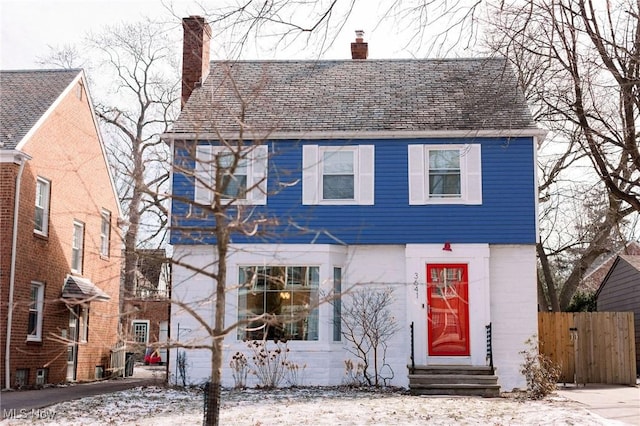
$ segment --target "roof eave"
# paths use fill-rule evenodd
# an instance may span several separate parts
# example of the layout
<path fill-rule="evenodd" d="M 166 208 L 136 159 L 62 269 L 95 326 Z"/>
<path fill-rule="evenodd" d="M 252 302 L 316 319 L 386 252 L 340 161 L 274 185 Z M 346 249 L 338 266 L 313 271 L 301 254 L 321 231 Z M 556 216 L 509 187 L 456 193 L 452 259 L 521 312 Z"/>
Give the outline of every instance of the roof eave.
<path fill-rule="evenodd" d="M 26 161 L 31 160 L 32 157 L 22 151 L 15 149 L 0 149 L 0 163 L 9 163 L 20 164 Z"/>
<path fill-rule="evenodd" d="M 422 130 L 418 131 L 412 130 L 408 131 L 400 130 L 378 131 L 339 131 L 273 132 L 265 134 L 245 132 L 244 140 L 291 140 L 352 139 L 410 139 L 433 138 L 468 138 L 491 137 L 534 137 L 543 139 L 548 134 L 546 130 L 538 128 L 526 128 L 524 129 L 497 129 L 475 130 Z M 166 132 L 160 136 L 167 140 L 214 140 L 227 139 L 231 140 L 238 139 L 238 133 L 234 132 Z"/>

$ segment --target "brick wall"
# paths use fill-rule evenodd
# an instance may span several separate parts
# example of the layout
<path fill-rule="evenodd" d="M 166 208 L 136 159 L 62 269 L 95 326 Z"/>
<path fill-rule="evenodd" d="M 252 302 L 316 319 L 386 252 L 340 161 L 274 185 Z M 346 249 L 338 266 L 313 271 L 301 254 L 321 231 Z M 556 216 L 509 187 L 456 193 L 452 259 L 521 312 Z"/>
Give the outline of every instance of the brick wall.
<path fill-rule="evenodd" d="M 142 299 L 132 299 L 127 301 L 127 305 L 131 308 L 129 311 L 133 312 L 129 317 L 128 336 L 127 340 L 133 340 L 132 334 L 132 321 L 137 320 L 149 320 L 149 344 L 152 345 L 159 342 L 160 327 L 161 321 L 169 321 L 169 313 L 170 301 L 166 300 Z M 144 348 L 139 347 L 137 351 L 141 356 L 144 352 Z"/>
<path fill-rule="evenodd" d="M 66 275 L 70 273 L 71 248 L 74 219 L 85 223 L 83 278 L 89 279 L 112 298 L 107 302 L 91 301 L 89 309 L 89 335 L 87 343 L 78 344 L 77 381 L 94 380 L 96 366 L 108 367 L 110 351 L 117 339 L 120 261 L 119 252 L 119 233 L 117 229 L 118 205 L 109 178 L 107 168 L 85 92 L 73 89 L 65 97 L 53 112 L 23 147 L 23 151 L 32 157 L 25 168 L 22 183 L 14 300 L 15 306 L 12 331 L 10 368 L 13 383 L 16 369 L 29 369 L 28 384 L 34 384 L 37 368 L 48 368 L 48 382 L 55 383 L 65 381 L 67 376 L 67 346 L 63 338 L 69 327 L 69 309 L 61 299 L 61 290 Z M 45 286 L 44 316 L 41 342 L 26 342 L 31 281 L 43 282 Z M 46 238 L 33 233 L 33 224 L 36 180 L 38 176 L 50 179 L 51 185 L 49 231 Z M 99 255 L 102 208 L 111 211 L 111 250 L 108 259 Z M 6 330 L 6 315 L 2 314 L 2 328 Z M 5 294 L 3 262 L 3 301 L 7 300 Z M 3 220 L 2 228 L 4 233 L 6 224 Z"/>
<path fill-rule="evenodd" d="M 9 295 L 9 289 L 11 257 L 11 249 L 13 218 L 15 181 L 18 172 L 19 166 L 12 163 L 0 163 L 0 299 L 4 303 L 0 303 L 0 349 L 2 352 L 2 362 L 0 362 L 0 379 L 4 385 L 4 353 L 6 342 L 6 334 L 7 302 Z"/>
<path fill-rule="evenodd" d="M 182 97 L 181 106 L 184 107 L 184 105 L 197 85 L 203 82 L 209 72 L 210 45 L 211 33 L 210 27 L 203 17 L 194 16 L 183 19 L 183 58 L 182 81 Z"/>

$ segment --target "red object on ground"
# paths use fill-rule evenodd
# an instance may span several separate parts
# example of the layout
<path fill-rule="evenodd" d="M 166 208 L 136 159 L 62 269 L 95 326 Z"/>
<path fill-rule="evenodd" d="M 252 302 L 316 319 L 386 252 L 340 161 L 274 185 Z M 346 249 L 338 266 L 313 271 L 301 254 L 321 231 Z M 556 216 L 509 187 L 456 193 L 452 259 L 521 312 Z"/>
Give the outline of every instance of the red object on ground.
<path fill-rule="evenodd" d="M 149 364 L 157 364 L 161 363 L 161 357 L 157 349 L 155 350 L 151 348 L 147 348 L 144 359 L 144 363 L 148 365 Z"/>

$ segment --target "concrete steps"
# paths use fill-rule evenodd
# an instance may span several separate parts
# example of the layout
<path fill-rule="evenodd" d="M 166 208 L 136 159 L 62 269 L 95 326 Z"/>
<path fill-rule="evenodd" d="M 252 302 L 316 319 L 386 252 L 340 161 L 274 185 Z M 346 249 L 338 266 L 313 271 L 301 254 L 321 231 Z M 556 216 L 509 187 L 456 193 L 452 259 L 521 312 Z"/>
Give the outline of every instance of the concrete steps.
<path fill-rule="evenodd" d="M 416 395 L 444 395 L 467 396 L 499 397 L 500 392 L 500 387 L 497 383 L 498 378 L 494 374 L 492 368 L 487 366 L 449 365 L 445 366 L 415 366 L 412 372 L 410 366 L 409 383 L 409 389 L 411 394 Z"/>

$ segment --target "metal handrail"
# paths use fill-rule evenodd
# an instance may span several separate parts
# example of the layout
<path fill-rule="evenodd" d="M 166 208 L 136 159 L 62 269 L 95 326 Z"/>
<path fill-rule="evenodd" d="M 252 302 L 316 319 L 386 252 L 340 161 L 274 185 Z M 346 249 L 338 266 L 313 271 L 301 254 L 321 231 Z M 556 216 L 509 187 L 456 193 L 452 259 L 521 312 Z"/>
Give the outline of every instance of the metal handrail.
<path fill-rule="evenodd" d="M 412 375 L 415 371 L 415 364 L 414 343 L 414 322 L 412 321 L 410 325 L 410 334 L 411 354 L 410 356 L 411 360 L 411 373 Z"/>
<path fill-rule="evenodd" d="M 486 358 L 493 373 L 494 367 L 493 363 L 492 344 L 492 325 L 490 322 L 489 324 L 485 326 L 486 332 Z"/>

